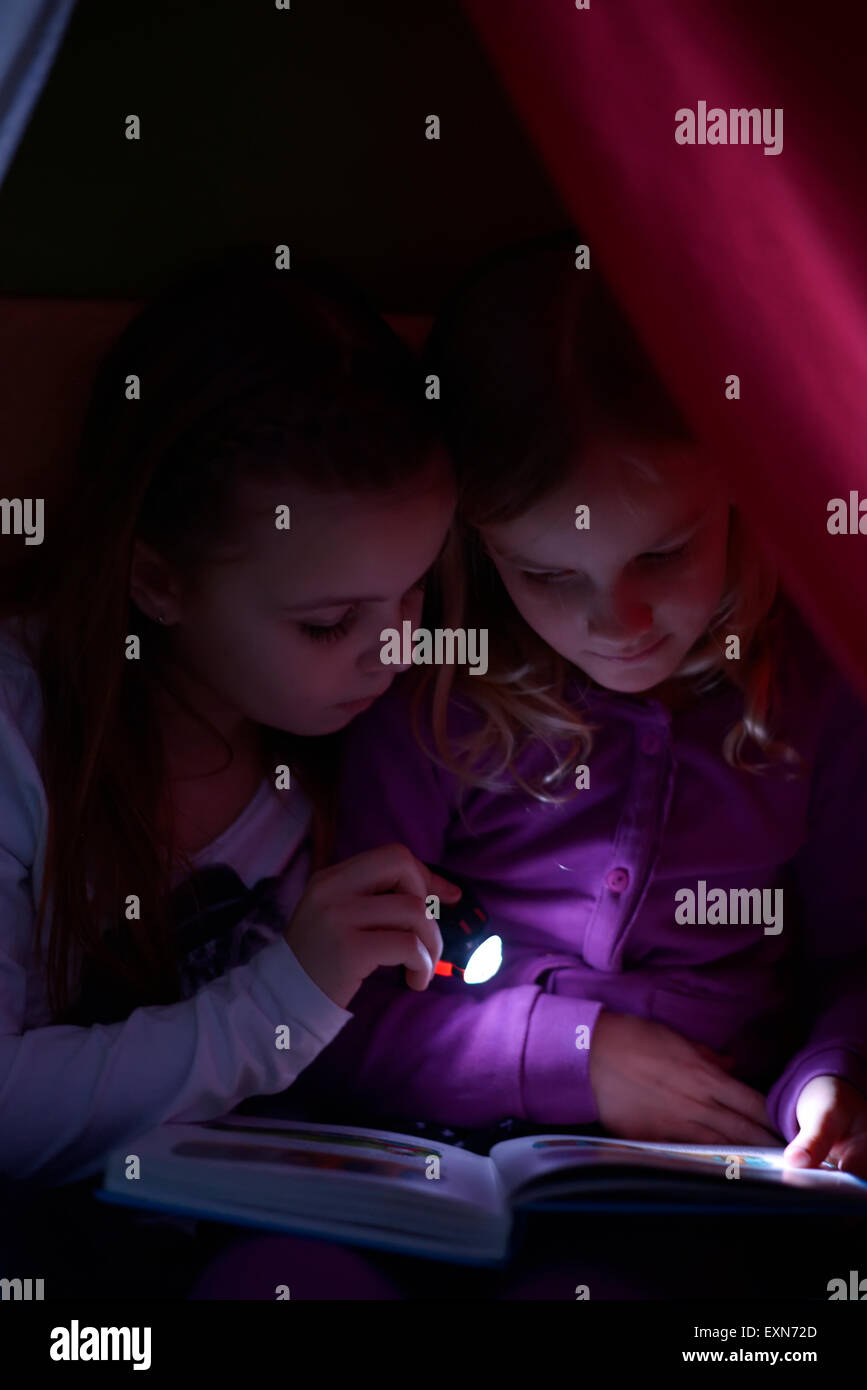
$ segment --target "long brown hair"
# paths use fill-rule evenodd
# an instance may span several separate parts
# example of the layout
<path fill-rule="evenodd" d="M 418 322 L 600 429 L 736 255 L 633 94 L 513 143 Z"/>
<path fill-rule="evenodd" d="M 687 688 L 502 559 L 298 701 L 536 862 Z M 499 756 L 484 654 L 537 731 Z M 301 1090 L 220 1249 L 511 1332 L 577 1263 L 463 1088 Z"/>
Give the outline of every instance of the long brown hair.
<path fill-rule="evenodd" d="M 563 695 L 574 668 L 539 637 L 520 616 L 479 539 L 477 527 L 514 519 L 560 485 L 589 444 L 605 434 L 624 433 L 636 441 L 694 443 L 692 431 L 655 372 L 621 309 L 595 270 L 576 268 L 575 250 L 583 238 L 573 230 L 503 248 L 468 273 L 456 287 L 437 318 L 423 355 L 426 372 L 440 377 L 442 431 L 458 470 L 458 527 L 441 580 L 450 625 L 489 629 L 488 670 L 484 676 L 445 665 L 419 682 L 415 694 L 415 730 L 420 739 L 423 702 L 430 701 L 435 748 L 429 751 L 466 784 L 498 788 L 510 779 L 541 800 L 555 800 L 567 768 L 590 752 L 595 727 Z M 686 698 L 699 697 L 728 679 L 744 693 L 743 715 L 725 737 L 722 754 L 731 765 L 758 774 L 777 762 L 802 766 L 798 752 L 775 738 L 771 727 L 776 657 L 785 607 L 775 574 L 737 507 L 731 507 L 725 589 L 706 630 L 674 675 Z M 482 712 L 482 722 L 463 747 L 447 736 L 447 712 L 452 695 L 466 698 Z M 553 753 L 550 771 L 525 783 L 515 763 L 529 741 L 544 742 Z M 739 634 L 743 660 L 726 661 L 725 637 Z"/>
<path fill-rule="evenodd" d="M 141 537 L 186 577 L 232 533 L 239 478 L 269 483 L 295 477 L 315 486 L 359 492 L 389 489 L 426 465 L 435 442 L 417 359 L 359 292 L 319 263 L 288 271 L 275 269 L 273 251 L 249 243 L 188 270 L 136 316 L 105 356 L 94 386 L 80 443 L 73 503 L 53 552 L 18 612 L 38 618 L 27 646 L 41 683 L 44 706 L 41 767 L 49 808 L 44 884 L 38 906 L 35 951 L 46 972 L 51 1016 L 63 1018 L 86 958 L 108 971 L 130 1004 L 171 1002 L 180 996 L 167 909 L 173 863 L 191 864 L 175 848 L 172 826 L 160 830 L 166 772 L 153 695 L 160 673 L 160 628 L 132 603 L 129 590 L 134 539 Z M 277 730 L 264 731 L 276 762 L 288 762 L 315 804 L 316 864 L 325 861 L 335 737 L 304 740 Z M 123 954 L 105 947 L 103 929 L 123 922 Z M 123 910 L 132 884 L 142 904 L 141 921 L 126 921 Z M 124 658 L 127 635 L 146 632 L 139 662 Z M 132 374 L 141 380 L 141 400 L 127 398 Z M 51 925 L 46 949 L 42 940 L 50 902 Z"/>

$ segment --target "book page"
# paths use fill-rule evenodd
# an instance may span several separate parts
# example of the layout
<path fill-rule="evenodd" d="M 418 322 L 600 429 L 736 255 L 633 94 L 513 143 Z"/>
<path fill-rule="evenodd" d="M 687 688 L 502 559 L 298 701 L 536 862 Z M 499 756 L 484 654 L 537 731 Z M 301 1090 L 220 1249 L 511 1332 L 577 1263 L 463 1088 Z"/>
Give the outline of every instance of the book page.
<path fill-rule="evenodd" d="M 305 1121 L 229 1114 L 198 1125 L 204 1139 L 239 1132 L 297 1150 L 300 1159 L 306 1159 L 310 1167 L 348 1173 L 352 1172 L 423 1183 L 428 1191 L 448 1191 L 469 1201 L 496 1206 L 491 1197 L 498 1189 L 489 1160 L 449 1144 L 404 1134 L 349 1125 L 318 1124 Z"/>
<path fill-rule="evenodd" d="M 535 1189 L 553 1188 L 592 1186 L 595 1180 L 626 1169 L 643 1170 L 648 1187 L 659 1177 L 702 1177 L 765 1183 L 807 1190 L 833 1191 L 867 1199 L 867 1183 L 826 1164 L 811 1170 L 784 1168 L 782 1160 L 784 1148 L 733 1146 L 729 1149 L 708 1145 L 668 1144 L 584 1136 L 550 1135 L 527 1136 L 495 1145 L 490 1154 L 500 1173 L 508 1200 L 513 1201 L 520 1191 L 530 1185 Z"/>
<path fill-rule="evenodd" d="M 489 1158 L 453 1146 L 390 1131 L 230 1113 L 208 1122 L 160 1125 L 137 1140 L 143 1175 L 133 1192 L 125 1177 L 124 1150 L 115 1151 L 105 1168 L 103 1198 L 304 1234 L 324 1235 L 370 1245 L 445 1258 L 465 1258 L 482 1262 L 503 1257 L 512 1221 L 498 1173 Z"/>

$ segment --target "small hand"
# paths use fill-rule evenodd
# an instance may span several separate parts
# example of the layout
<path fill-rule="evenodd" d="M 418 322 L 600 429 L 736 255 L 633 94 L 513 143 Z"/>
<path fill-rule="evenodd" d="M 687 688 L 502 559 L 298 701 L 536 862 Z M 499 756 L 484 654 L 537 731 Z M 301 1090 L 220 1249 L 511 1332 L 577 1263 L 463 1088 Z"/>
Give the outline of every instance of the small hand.
<path fill-rule="evenodd" d="M 589 1075 L 600 1123 L 612 1135 L 625 1139 L 722 1145 L 748 1145 L 771 1146 L 778 1142 L 767 1114 L 765 1096 L 731 1076 L 734 1058 L 719 1056 L 706 1045 L 689 1040 L 662 1023 L 629 1015 L 622 1015 L 603 1009 L 596 1020 L 589 1056 Z"/>
<path fill-rule="evenodd" d="M 796 1116 L 800 1131 L 785 1149 L 784 1162 L 789 1166 L 804 1168 L 818 1167 L 824 1159 L 837 1164 L 839 1169 L 867 1180 L 867 1097 L 845 1080 L 834 1076 L 819 1076 L 812 1079 L 802 1088 L 797 1101 Z"/>
<path fill-rule="evenodd" d="M 408 987 L 421 992 L 429 986 L 444 946 L 436 920 L 427 918 L 426 900 L 431 893 L 452 904 L 460 898 L 462 890 L 430 869 L 404 846 L 395 843 L 361 853 L 313 874 L 283 936 L 304 971 L 336 1004 L 345 1009 L 370 973 L 379 967 L 405 966 Z"/>

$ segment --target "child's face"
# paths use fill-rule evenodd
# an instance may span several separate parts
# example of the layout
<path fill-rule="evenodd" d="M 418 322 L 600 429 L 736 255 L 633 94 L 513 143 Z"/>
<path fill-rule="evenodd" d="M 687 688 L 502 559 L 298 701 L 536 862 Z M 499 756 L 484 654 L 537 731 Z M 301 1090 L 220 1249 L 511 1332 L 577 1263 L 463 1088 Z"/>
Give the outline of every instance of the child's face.
<path fill-rule="evenodd" d="M 507 589 L 525 620 L 551 647 L 605 688 L 626 693 L 647 692 L 671 675 L 706 629 L 725 585 L 730 500 L 724 487 L 693 450 L 685 446 L 635 445 L 609 441 L 595 445 L 564 485 L 516 520 L 483 528 L 481 535 Z M 576 529 L 576 506 L 589 505 L 589 529 Z M 628 462 L 649 463 L 659 475 L 658 483 Z"/>
<path fill-rule="evenodd" d="M 441 550 L 452 518 L 455 491 L 447 465 L 439 458 L 395 494 L 328 494 L 294 483 L 271 488 L 245 484 L 239 527 L 243 558 L 208 566 L 199 573 L 193 592 L 186 592 L 166 613 L 172 660 L 194 682 L 198 704 L 225 730 L 245 718 L 300 735 L 321 735 L 338 730 L 388 688 L 399 666 L 381 664 L 381 629 L 420 620 L 423 600 L 421 581 Z M 290 507 L 290 529 L 276 529 L 275 508 Z"/>

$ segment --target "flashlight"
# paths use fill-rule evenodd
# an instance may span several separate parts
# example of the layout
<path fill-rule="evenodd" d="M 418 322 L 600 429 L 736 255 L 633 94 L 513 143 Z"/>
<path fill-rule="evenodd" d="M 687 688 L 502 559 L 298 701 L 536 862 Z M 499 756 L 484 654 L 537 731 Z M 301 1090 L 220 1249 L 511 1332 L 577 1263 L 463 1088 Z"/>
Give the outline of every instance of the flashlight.
<path fill-rule="evenodd" d="M 456 905 L 440 902 L 438 922 L 443 942 L 443 954 L 435 969 L 435 974 L 445 976 L 461 976 L 466 984 L 482 983 L 495 976 L 502 963 L 502 942 L 500 936 L 489 932 L 487 914 L 479 901 L 462 880 L 441 866 L 428 865 L 433 871 L 462 889 L 462 897 Z"/>

